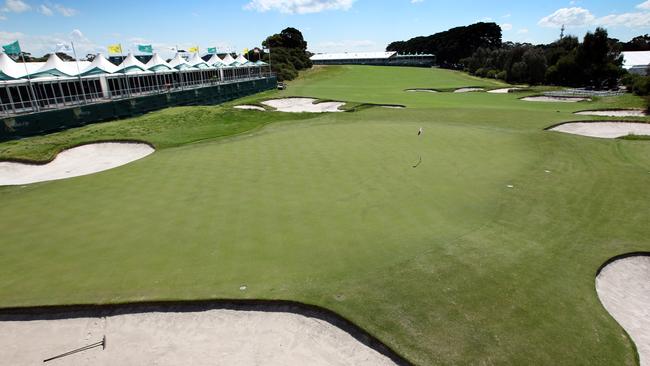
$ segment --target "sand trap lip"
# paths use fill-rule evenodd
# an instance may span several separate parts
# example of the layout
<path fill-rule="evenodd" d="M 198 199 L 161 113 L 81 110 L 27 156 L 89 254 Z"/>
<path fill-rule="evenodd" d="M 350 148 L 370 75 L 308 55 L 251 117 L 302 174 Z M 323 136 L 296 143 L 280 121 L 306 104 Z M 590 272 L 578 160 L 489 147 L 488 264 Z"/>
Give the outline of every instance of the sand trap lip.
<path fill-rule="evenodd" d="M 379 107 L 391 109 L 405 109 L 406 107 L 402 105 L 378 105 Z"/>
<path fill-rule="evenodd" d="M 340 102 L 327 102 L 315 103 L 317 99 L 309 98 L 284 98 L 282 99 L 274 99 L 261 102 L 263 104 L 272 107 L 281 112 L 297 113 L 306 112 L 316 113 L 333 112 L 343 112 L 343 110 L 338 109 L 346 103 Z"/>
<path fill-rule="evenodd" d="M 574 112 L 575 114 L 582 115 L 601 116 L 612 117 L 643 117 L 647 115 L 647 113 L 640 109 L 629 109 L 625 110 L 621 109 L 622 110 L 594 110 Z"/>
<path fill-rule="evenodd" d="M 490 90 L 486 91 L 489 93 L 500 94 L 506 94 L 511 92 L 512 91 L 520 90 L 523 88 L 519 88 L 516 87 L 512 88 L 503 88 Z"/>
<path fill-rule="evenodd" d="M 235 307 L 213 308 L 198 306 L 165 306 L 144 307 L 117 306 L 114 310 L 86 312 L 58 312 L 43 316 L 41 312 L 31 315 L 0 315 L 0 342 L 3 346 L 3 362 L 10 364 L 41 364 L 43 359 L 98 341 L 105 335 L 107 346 L 105 350 L 98 348 L 60 359 L 61 365 L 102 365 L 145 364 L 170 365 L 190 364 L 195 365 L 213 365 L 217 359 L 219 365 L 391 365 L 406 363 L 399 357 L 395 360 L 370 347 L 354 335 L 319 317 L 296 313 L 293 308 L 261 310 Z"/>
<path fill-rule="evenodd" d="M 605 308 L 612 316 L 627 332 L 635 344 L 639 354 L 641 366 L 650 366 L 650 255 L 639 255 L 625 256 L 610 262 L 601 269 L 596 278 L 596 288 L 599 299 Z"/>
<path fill-rule="evenodd" d="M 601 138 L 616 138 L 626 136 L 631 134 L 638 135 L 650 135 L 650 124 L 646 123 L 607 121 L 599 121 L 597 122 L 571 122 L 560 124 L 549 129 L 549 130 L 578 135 Z"/>
<path fill-rule="evenodd" d="M 404 91 L 409 92 L 421 92 L 434 93 L 438 93 L 438 91 L 434 89 L 426 88 L 410 88 L 412 89 L 407 89 Z"/>
<path fill-rule="evenodd" d="M 529 96 L 531 97 L 526 97 L 519 99 L 524 101 L 541 102 L 555 102 L 566 103 L 586 101 L 591 101 L 591 99 L 586 97 L 568 97 L 546 96 Z"/>
<path fill-rule="evenodd" d="M 237 105 L 239 106 L 234 106 L 235 109 L 250 110 L 264 111 L 266 110 L 262 107 L 253 105 Z"/>
<path fill-rule="evenodd" d="M 477 92 L 484 91 L 484 88 L 475 88 L 469 87 L 467 88 L 461 88 L 454 90 L 454 93 L 460 93 Z"/>
<path fill-rule="evenodd" d="M 115 168 L 124 165 L 152 154 L 156 150 L 146 143 L 132 142 L 100 142 L 78 146 L 62 151 L 49 163 L 40 165 L 12 162 L 0 162 L 0 185 L 18 185 L 63 179 L 91 174 Z"/>

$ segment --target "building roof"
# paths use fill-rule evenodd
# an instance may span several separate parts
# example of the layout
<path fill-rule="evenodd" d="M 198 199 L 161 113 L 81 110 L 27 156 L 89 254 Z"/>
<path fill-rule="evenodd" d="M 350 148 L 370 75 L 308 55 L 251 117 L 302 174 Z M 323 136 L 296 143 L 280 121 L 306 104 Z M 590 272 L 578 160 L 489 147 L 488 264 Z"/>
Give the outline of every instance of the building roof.
<path fill-rule="evenodd" d="M 395 50 L 390 52 L 364 52 L 326 53 L 316 54 L 309 58 L 313 61 L 342 60 L 369 59 L 388 59 L 396 54 Z"/>
<path fill-rule="evenodd" d="M 621 52 L 624 57 L 624 62 L 623 66 L 626 70 L 636 66 L 639 67 L 646 66 L 646 67 L 650 65 L 650 51 L 629 51 L 625 52 Z"/>

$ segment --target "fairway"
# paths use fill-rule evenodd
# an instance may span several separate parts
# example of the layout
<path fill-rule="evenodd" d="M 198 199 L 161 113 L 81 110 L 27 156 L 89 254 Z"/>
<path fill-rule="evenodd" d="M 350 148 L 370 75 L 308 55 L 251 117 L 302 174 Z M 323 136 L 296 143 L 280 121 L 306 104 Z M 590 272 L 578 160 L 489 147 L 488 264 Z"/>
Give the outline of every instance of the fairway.
<path fill-rule="evenodd" d="M 642 99 L 628 95 L 577 103 L 535 103 L 518 100 L 543 89 L 512 93 L 452 93 L 456 88 L 500 89 L 509 85 L 440 69 L 343 66 L 320 67 L 305 73 L 283 91 L 266 92 L 220 106 L 171 108 L 132 119 L 87 126 L 49 135 L 0 144 L 0 159 L 50 160 L 59 150 L 87 142 L 120 139 L 146 141 L 156 147 L 155 153 L 118 168 L 86 176 L 28 185 L 0 187 L 0 307 L 203 299 L 272 299 L 296 301 L 328 308 L 360 326 L 414 364 L 557 365 L 636 365 L 634 344 L 599 302 L 594 285 L 596 269 L 612 256 L 635 251 L 650 251 L 650 141 L 592 139 L 543 129 L 567 121 L 616 120 L 612 117 L 576 116 L 573 112 L 587 109 L 642 108 Z M 234 105 L 251 104 L 291 96 L 346 102 L 350 112 L 314 114 L 233 109 Z M 364 104 L 405 105 L 405 110 L 373 107 Z M 410 88 L 432 88 L 439 93 L 405 92 Z M 649 117 L 625 117 L 632 121 L 649 122 Z"/>

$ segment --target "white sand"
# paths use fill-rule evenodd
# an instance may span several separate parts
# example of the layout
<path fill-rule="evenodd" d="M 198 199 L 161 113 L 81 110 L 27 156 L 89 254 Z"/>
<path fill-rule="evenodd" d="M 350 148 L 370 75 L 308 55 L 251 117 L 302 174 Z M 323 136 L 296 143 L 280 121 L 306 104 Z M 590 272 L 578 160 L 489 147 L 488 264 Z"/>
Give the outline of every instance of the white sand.
<path fill-rule="evenodd" d="M 404 106 L 388 105 L 381 105 L 382 108 L 395 109 L 402 109 L 406 108 Z"/>
<path fill-rule="evenodd" d="M 149 145 L 141 143 L 122 143 L 109 142 L 84 145 L 66 150 L 58 154 L 54 160 L 44 165 L 34 165 L 11 162 L 0 162 L 0 185 L 18 185 L 62 179 L 90 174 L 118 167 L 152 154 L 155 150 Z"/>
<path fill-rule="evenodd" d="M 644 110 L 636 109 L 631 109 L 627 110 L 601 110 L 585 111 L 577 112 L 574 114 L 583 115 L 599 116 L 620 117 L 643 117 L 647 115 Z"/>
<path fill-rule="evenodd" d="M 317 99 L 307 98 L 286 98 L 282 99 L 275 99 L 262 102 L 264 104 L 272 107 L 281 112 L 290 112 L 294 113 L 307 112 L 321 113 L 326 112 L 344 112 L 338 108 L 342 106 L 346 103 L 338 102 L 330 102 L 314 103 Z"/>
<path fill-rule="evenodd" d="M 596 278 L 596 289 L 599 297 L 605 308 L 628 333 L 636 345 L 640 358 L 640 366 L 650 366 L 650 257 L 644 256 L 635 256 L 614 261 L 605 267 Z"/>
<path fill-rule="evenodd" d="M 482 88 L 459 88 L 454 91 L 454 93 L 460 93 L 473 92 L 477 92 L 485 90 Z"/>
<path fill-rule="evenodd" d="M 51 365 L 270 365 L 395 365 L 390 359 L 359 342 L 349 334 L 325 321 L 291 313 L 246 311 L 217 309 L 197 312 L 159 312 L 119 315 L 102 318 L 79 318 L 48 320 L 16 321 L 0 321 L 0 365 L 40 365 L 44 359 L 99 341 L 106 335 L 106 349 L 97 348 L 46 363 Z"/>
<path fill-rule="evenodd" d="M 572 123 L 565 123 L 552 128 L 549 130 L 579 135 L 603 138 L 616 138 L 632 134 L 637 135 L 650 135 L 650 124 L 646 123 L 620 122 L 574 122 Z"/>
<path fill-rule="evenodd" d="M 520 99 L 525 101 L 544 102 L 565 102 L 563 103 L 573 102 L 590 101 L 590 98 L 582 97 L 562 97 L 542 96 L 534 96 L 530 97 L 525 97 Z"/>
<path fill-rule="evenodd" d="M 264 111 L 266 110 L 262 107 L 253 105 L 237 105 L 239 106 L 234 106 L 235 109 L 250 110 Z"/>
<path fill-rule="evenodd" d="M 522 88 L 500 88 L 502 89 L 497 89 L 489 90 L 488 93 L 502 94 L 506 94 L 512 91 L 520 90 Z"/>
<path fill-rule="evenodd" d="M 438 93 L 438 91 L 431 89 L 407 89 L 404 91 L 411 92 L 421 92 L 434 93 Z"/>

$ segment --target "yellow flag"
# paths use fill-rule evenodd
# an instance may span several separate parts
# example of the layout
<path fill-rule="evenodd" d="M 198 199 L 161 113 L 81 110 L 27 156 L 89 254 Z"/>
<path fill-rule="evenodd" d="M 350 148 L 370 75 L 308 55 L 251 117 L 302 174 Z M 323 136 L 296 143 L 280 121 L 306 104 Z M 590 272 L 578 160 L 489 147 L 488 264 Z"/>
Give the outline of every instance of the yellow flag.
<path fill-rule="evenodd" d="M 249 53 L 249 49 L 247 48 L 246 47 L 243 51 L 243 54 L 246 55 Z"/>
<path fill-rule="evenodd" d="M 193 46 L 188 49 L 189 52 L 194 53 L 198 53 L 199 51 L 199 47 L 197 46 Z"/>
<path fill-rule="evenodd" d="M 107 46 L 109 54 L 120 54 L 122 53 L 122 49 L 120 44 L 115 44 Z"/>

